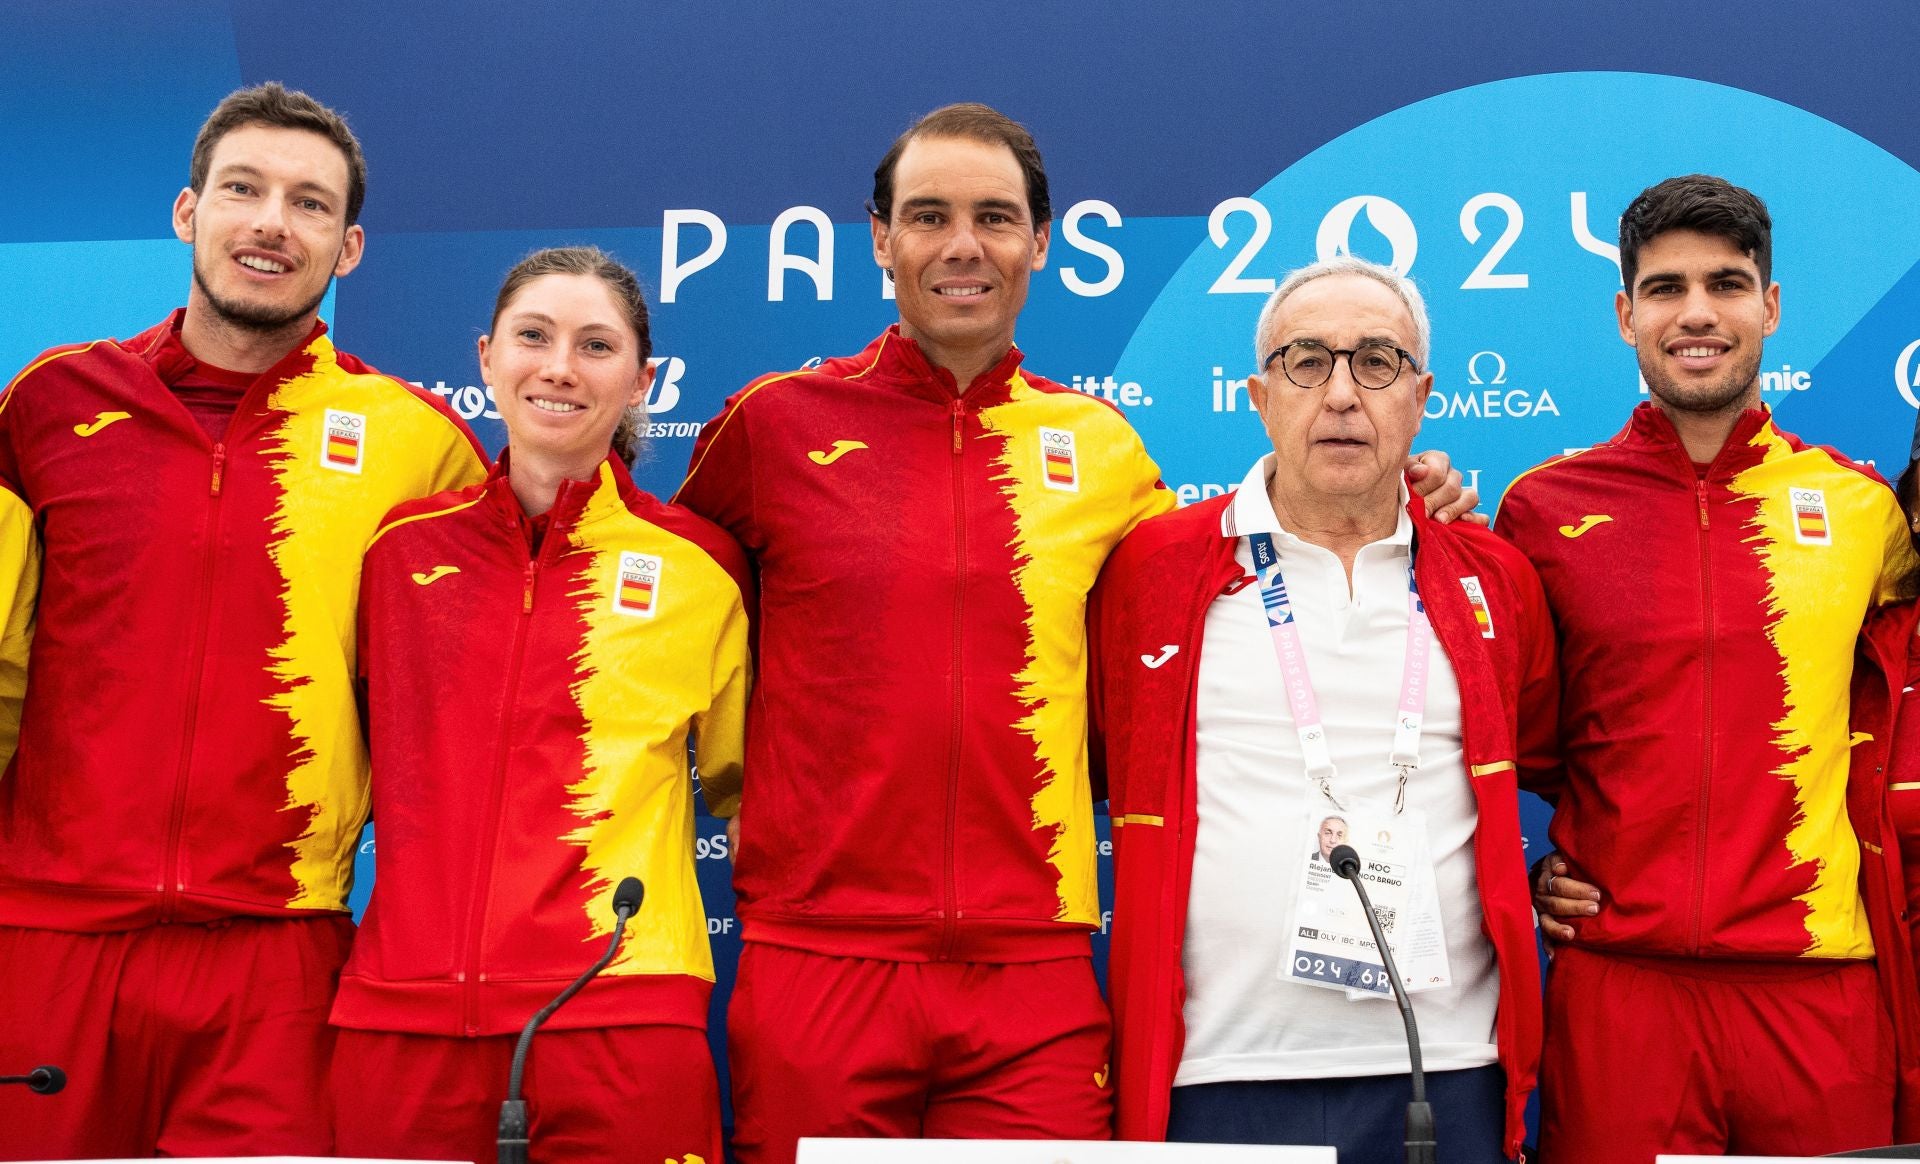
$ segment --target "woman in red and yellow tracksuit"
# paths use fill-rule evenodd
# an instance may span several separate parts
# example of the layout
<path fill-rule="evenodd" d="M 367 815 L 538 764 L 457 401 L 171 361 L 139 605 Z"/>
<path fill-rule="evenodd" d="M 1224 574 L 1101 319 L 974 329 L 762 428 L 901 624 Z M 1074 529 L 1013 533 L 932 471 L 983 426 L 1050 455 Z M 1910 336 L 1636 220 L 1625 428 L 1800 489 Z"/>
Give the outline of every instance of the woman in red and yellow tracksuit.
<path fill-rule="evenodd" d="M 649 384 L 647 311 L 631 273 L 594 249 L 539 251 L 509 272 L 478 356 L 508 430 L 510 449 L 483 484 L 395 508 L 366 553 L 360 615 L 380 875 L 331 1017 L 342 1030 L 334 1070 L 340 1151 L 357 1155 L 489 1159 L 516 1035 L 524 1021 L 594 960 L 613 932 L 612 889 L 628 875 L 643 879 L 646 897 L 613 964 L 552 1018 L 535 1044 L 526 1075 L 534 1160 L 719 1160 L 719 1095 L 704 1028 L 713 970 L 693 861 L 692 736 L 710 806 L 729 814 L 738 795 L 747 686 L 750 583 L 740 549 L 712 524 L 639 491 L 625 469 L 616 430 L 642 403 Z"/>

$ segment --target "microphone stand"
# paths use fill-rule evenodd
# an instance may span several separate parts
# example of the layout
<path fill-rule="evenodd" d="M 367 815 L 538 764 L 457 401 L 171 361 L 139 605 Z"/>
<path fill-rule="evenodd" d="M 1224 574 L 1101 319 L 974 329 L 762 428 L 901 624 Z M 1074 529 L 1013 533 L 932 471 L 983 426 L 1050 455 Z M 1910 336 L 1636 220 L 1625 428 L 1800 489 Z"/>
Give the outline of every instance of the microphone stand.
<path fill-rule="evenodd" d="M 605 951 L 592 967 L 560 993 L 555 999 L 531 1017 L 522 1029 L 511 1064 L 509 1088 L 501 1109 L 496 1140 L 498 1164 L 528 1164 L 530 1130 L 522 1088 L 524 1068 L 532 1037 L 539 1027 L 606 967 L 616 955 L 629 920 L 638 911 L 643 895 L 643 886 L 638 878 L 628 877 L 619 884 L 613 898 L 616 921 L 612 937 Z"/>
<path fill-rule="evenodd" d="M 29 1090 L 37 1094 L 50 1095 L 60 1092 L 67 1084 L 67 1075 L 62 1069 L 52 1066 L 40 1066 L 23 1075 L 0 1076 L 0 1085 L 13 1084 L 25 1084 Z"/>
<path fill-rule="evenodd" d="M 1358 895 L 1384 965 L 1405 1027 L 1410 1059 L 1412 1097 L 1407 1109 L 1405 1145 L 1407 1164 L 1436 1164 L 1436 1147 L 1434 1117 L 1426 1095 L 1420 1043 L 1413 1009 L 1387 942 L 1360 876 L 1360 857 L 1351 846 L 1343 844 L 1334 848 L 1329 856 L 1329 862 L 1337 874 L 1350 881 Z"/>

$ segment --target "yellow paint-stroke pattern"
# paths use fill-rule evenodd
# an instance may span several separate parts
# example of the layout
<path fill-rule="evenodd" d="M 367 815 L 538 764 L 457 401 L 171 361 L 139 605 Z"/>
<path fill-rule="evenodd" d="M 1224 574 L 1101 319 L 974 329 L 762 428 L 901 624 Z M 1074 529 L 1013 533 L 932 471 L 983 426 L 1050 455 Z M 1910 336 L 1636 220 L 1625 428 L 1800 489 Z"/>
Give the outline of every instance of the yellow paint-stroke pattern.
<path fill-rule="evenodd" d="M 1170 492 L 1153 488 L 1158 474 L 1132 430 L 1116 412 L 1078 394 L 1040 392 L 1015 373 L 1008 402 L 983 410 L 980 418 L 989 433 L 1005 439 L 995 477 L 1015 516 L 1015 535 L 1009 546 L 1019 563 L 1012 578 L 1026 606 L 1027 663 L 1014 677 L 1017 697 L 1032 709 L 1015 727 L 1031 738 L 1042 781 L 1032 798 L 1032 828 L 1056 830 L 1047 861 L 1058 871 L 1059 922 L 1099 924 L 1092 803 L 1087 764 L 1085 598 L 1113 546 L 1139 520 L 1175 506 Z M 1078 493 L 1046 488 L 1038 430 L 1043 426 L 1074 432 L 1080 489 Z"/>
<path fill-rule="evenodd" d="M 1848 705 L 1855 634 L 1876 589 L 1887 547 L 1881 527 L 1893 504 L 1888 489 L 1813 448 L 1792 454 L 1769 421 L 1751 442 L 1768 450 L 1769 459 L 1737 475 L 1730 488 L 1758 504 L 1747 541 L 1754 546 L 1769 581 L 1770 637 L 1781 660 L 1787 713 L 1772 725 L 1775 746 L 1789 758 L 1774 773 L 1792 783 L 1799 811 L 1785 840 L 1792 867 L 1815 865 L 1814 887 L 1798 898 L 1808 907 L 1806 957 L 1849 959 L 1872 957 L 1873 946 L 1858 887 L 1859 853 L 1845 803 L 1849 758 Z M 1832 545 L 1804 545 L 1797 540 L 1789 492 L 1794 486 L 1824 490 Z"/>
<path fill-rule="evenodd" d="M 311 371 L 278 385 L 269 406 L 290 413 L 268 444 L 280 500 L 271 521 L 270 556 L 282 581 L 285 638 L 271 651 L 269 670 L 278 692 L 264 702 L 287 716 L 295 743 L 294 766 L 288 778 L 287 810 L 311 810 L 309 827 L 293 844 L 295 893 L 290 908 L 344 909 L 344 887 L 368 806 L 367 761 L 352 693 L 360 556 L 387 509 L 402 500 L 433 491 L 432 445 L 407 439 L 405 419 L 416 414 L 451 437 L 454 431 L 383 376 L 346 374 L 336 363 L 331 345 L 322 336 L 307 349 L 316 361 Z M 359 413 L 370 418 L 359 475 L 320 467 L 326 408 Z"/>
<path fill-rule="evenodd" d="M 591 564 L 572 594 L 587 629 L 573 658 L 578 676 L 570 692 L 585 721 L 583 773 L 568 789 L 568 809 L 583 821 L 562 839 L 583 848 L 584 888 L 593 895 L 585 909 L 588 940 L 605 940 L 613 931 L 612 892 L 620 879 L 638 875 L 646 886 L 643 905 L 607 974 L 686 974 L 714 980 L 705 911 L 693 867 L 694 819 L 687 742 L 689 721 L 705 710 L 713 697 L 708 662 L 740 605 L 736 583 L 699 546 L 627 512 L 619 498 L 611 468 L 602 465 L 601 481 L 572 537 L 574 548 L 591 552 Z M 663 562 L 654 615 L 648 618 L 615 612 L 612 601 L 622 551 L 656 554 Z"/>

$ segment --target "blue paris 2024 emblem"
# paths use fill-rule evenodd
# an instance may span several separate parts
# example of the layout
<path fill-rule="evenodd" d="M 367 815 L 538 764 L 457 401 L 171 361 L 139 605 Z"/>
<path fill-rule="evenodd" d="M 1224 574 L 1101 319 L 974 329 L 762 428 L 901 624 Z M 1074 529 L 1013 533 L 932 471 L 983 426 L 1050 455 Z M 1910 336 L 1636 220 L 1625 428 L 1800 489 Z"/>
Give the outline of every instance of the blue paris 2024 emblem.
<path fill-rule="evenodd" d="M 1202 239 L 1147 310 L 1114 372 L 1181 403 L 1134 416 L 1170 482 L 1235 481 L 1268 445 L 1246 395 L 1257 313 L 1278 277 L 1296 266 L 1344 252 L 1389 264 L 1413 276 L 1427 300 L 1434 327 L 1433 386 L 1418 446 L 1446 448 L 1493 505 L 1513 475 L 1549 456 L 1609 438 L 1643 394 L 1632 352 L 1617 335 L 1617 217 L 1640 189 L 1670 175 L 1706 171 L 1751 188 L 1769 203 L 1775 223 L 1774 274 L 1783 287 L 1783 318 L 1760 363 L 1763 397 L 1800 435 L 1898 471 L 1920 390 L 1920 224 L 1920 174 L 1881 148 L 1804 110 L 1753 93 L 1687 79 L 1628 73 L 1576 73 L 1510 79 L 1452 92 L 1394 111 L 1341 136 L 1281 172 L 1256 192 L 1215 206 Z"/>

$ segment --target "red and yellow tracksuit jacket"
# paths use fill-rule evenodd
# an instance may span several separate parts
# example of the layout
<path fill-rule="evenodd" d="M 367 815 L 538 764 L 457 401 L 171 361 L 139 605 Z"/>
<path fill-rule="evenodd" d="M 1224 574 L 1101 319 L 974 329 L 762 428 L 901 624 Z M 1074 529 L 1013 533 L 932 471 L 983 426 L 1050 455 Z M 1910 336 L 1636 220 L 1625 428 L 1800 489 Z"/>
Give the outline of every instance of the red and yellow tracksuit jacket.
<path fill-rule="evenodd" d="M 135 338 L 54 349 L 33 361 L 0 400 L 0 477 L 30 505 L 44 544 L 45 564 L 18 752 L 0 784 L 0 924 L 75 931 L 117 931 L 162 922 L 344 911 L 356 840 L 366 815 L 366 759 L 352 686 L 359 556 L 383 515 L 401 501 L 481 478 L 485 462 L 467 430 L 434 398 L 335 350 L 319 325 L 305 343 L 253 382 L 221 442 L 213 443 L 168 386 L 193 364 L 178 341 L 179 314 Z"/>
<path fill-rule="evenodd" d="M 1850 756 L 1850 686 L 1861 623 L 1914 561 L 1908 530 L 1892 492 L 1869 470 L 1779 430 L 1765 408 L 1745 412 L 1712 464 L 1697 470 L 1664 412 L 1646 402 L 1610 442 L 1545 463 L 1516 480 L 1503 500 L 1497 527 L 1527 554 L 1541 574 L 1557 624 L 1563 680 L 1560 726 L 1565 767 L 1535 788 L 1556 804 L 1549 835 L 1578 878 L 1598 884 L 1607 898 L 1596 917 L 1569 920 L 1583 949 L 1624 954 L 1738 960 L 1877 959 L 1879 984 L 1896 1032 L 1896 1138 L 1920 1136 L 1920 1016 L 1897 865 L 1889 868 L 1884 744 Z M 1857 687 L 1870 722 L 1889 697 L 1869 684 Z M 1865 744 L 1888 735 L 1868 727 Z"/>
<path fill-rule="evenodd" d="M 898 960 L 1027 961 L 1089 954 L 1086 935 L 1099 924 L 1085 718 L 1085 598 L 1109 550 L 1140 520 L 1175 506 L 1136 435 L 1114 407 L 1022 371 L 1017 348 L 963 390 L 894 327 L 857 356 L 755 381 L 730 399 L 699 440 L 679 501 L 735 534 L 758 566 L 760 587 L 759 676 L 750 714 L 749 771 L 736 876 L 745 939 L 833 954 Z"/>
<path fill-rule="evenodd" d="M 1635 954 L 1736 959 L 1869 959 L 1892 931 L 1862 903 L 1860 830 L 1848 812 L 1848 690 L 1856 637 L 1866 615 L 1912 558 L 1907 530 L 1891 491 L 1869 471 L 1779 430 L 1763 408 L 1746 412 L 1711 465 L 1698 473 L 1664 412 L 1643 403 L 1620 435 L 1594 448 L 1550 461 L 1515 480 L 1501 505 L 1498 526 L 1538 568 L 1555 615 L 1564 683 L 1560 725 L 1565 769 L 1537 789 L 1556 805 L 1550 836 L 1577 876 L 1601 887 L 1607 903 L 1596 917 L 1571 920 L 1582 948 Z"/>
<path fill-rule="evenodd" d="M 1116 550 L 1094 590 L 1090 618 L 1094 648 L 1091 688 L 1098 758 L 1105 764 L 1114 833 L 1115 893 L 1108 995 L 1114 1011 L 1116 1135 L 1122 1139 L 1164 1140 L 1173 1083 L 1183 1052 L 1186 985 L 1181 961 L 1198 829 L 1196 707 L 1206 615 L 1216 597 L 1255 583 L 1235 560 L 1236 540 L 1221 533 L 1230 494 L 1144 524 Z M 1555 686 L 1552 628 L 1538 579 L 1516 551 L 1483 529 L 1434 523 L 1417 496 L 1407 506 L 1416 535 L 1415 577 L 1438 644 L 1455 671 L 1461 698 L 1462 745 L 1478 816 L 1473 854 L 1486 931 L 1499 969 L 1495 1037 L 1506 1080 L 1505 1147 L 1513 1156 L 1525 1136 L 1525 1106 L 1536 1081 L 1543 1024 L 1539 974 L 1517 799 L 1517 778 L 1552 765 Z M 1476 579 L 1485 605 L 1485 622 L 1468 597 L 1467 579 Z M 1170 645 L 1178 646 L 1161 667 L 1140 666 Z"/>
<path fill-rule="evenodd" d="M 613 931 L 613 888 L 628 875 L 641 877 L 646 893 L 616 960 L 552 1020 L 559 1028 L 664 1023 L 704 1028 L 714 973 L 695 868 L 690 733 L 709 804 L 730 812 L 738 796 L 749 676 L 748 615 L 753 600 L 745 556 L 712 524 L 639 491 L 617 459 L 608 458 L 592 481 L 563 483 L 536 551 L 503 462 L 484 484 L 399 506 L 367 550 L 360 613 L 378 843 L 376 885 L 336 999 L 331 1021 L 346 1027 L 458 1036 L 511 1033 L 598 957 Z"/>
<path fill-rule="evenodd" d="M 1875 929 L 1882 994 L 1893 1017 L 1900 1087 L 1894 1138 L 1905 1142 L 1920 1137 L 1920 985 L 1916 981 L 1916 964 L 1920 957 L 1920 834 L 1913 825 L 1920 820 L 1920 732 L 1912 722 L 1917 704 L 1910 690 L 1920 677 L 1913 664 L 1916 625 L 1920 625 L 1920 603 L 1908 601 L 1875 610 L 1861 634 L 1853 672 L 1851 710 L 1853 747 L 1847 791 L 1848 811 L 1861 843 L 1863 900 L 1871 918 L 1888 919 Z"/>

